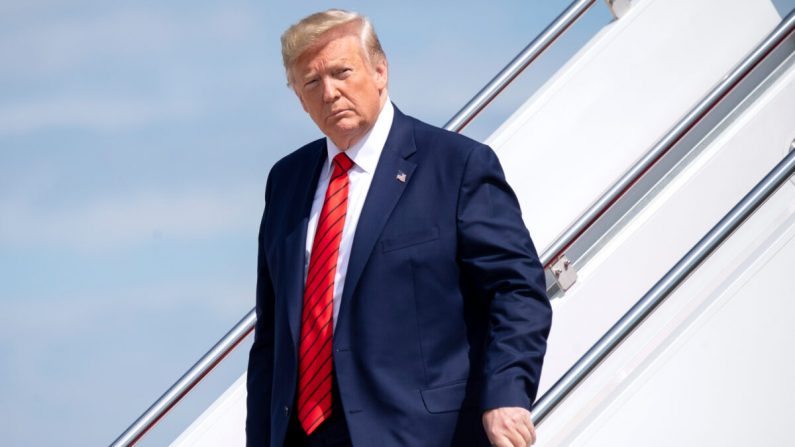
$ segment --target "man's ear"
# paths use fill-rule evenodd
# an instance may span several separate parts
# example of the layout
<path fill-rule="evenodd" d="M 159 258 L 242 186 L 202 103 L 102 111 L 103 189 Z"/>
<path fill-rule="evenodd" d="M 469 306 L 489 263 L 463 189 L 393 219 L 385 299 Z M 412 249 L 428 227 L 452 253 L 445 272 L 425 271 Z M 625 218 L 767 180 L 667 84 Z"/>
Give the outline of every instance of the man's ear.
<path fill-rule="evenodd" d="M 386 59 L 382 57 L 374 66 L 375 78 L 376 85 L 379 91 L 383 90 L 387 87 L 388 83 L 388 65 Z"/>
<path fill-rule="evenodd" d="M 295 93 L 299 100 L 304 111 L 308 113 L 306 105 L 302 96 L 298 90 L 295 85 L 295 76 L 291 68 L 288 75 L 288 85 L 291 90 Z"/>
<path fill-rule="evenodd" d="M 307 113 L 309 113 L 307 107 L 303 98 L 296 88 L 292 88 L 292 89 L 298 98 L 304 111 Z"/>

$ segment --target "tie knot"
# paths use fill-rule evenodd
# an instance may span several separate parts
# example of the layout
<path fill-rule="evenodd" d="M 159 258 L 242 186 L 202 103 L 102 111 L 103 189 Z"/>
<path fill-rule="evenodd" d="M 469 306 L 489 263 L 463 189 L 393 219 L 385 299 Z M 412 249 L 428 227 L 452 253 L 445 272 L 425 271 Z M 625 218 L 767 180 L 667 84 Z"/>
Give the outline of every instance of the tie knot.
<path fill-rule="evenodd" d="M 353 166 L 354 162 L 343 152 L 341 152 L 334 157 L 333 161 L 336 166 L 344 172 L 346 172 Z"/>

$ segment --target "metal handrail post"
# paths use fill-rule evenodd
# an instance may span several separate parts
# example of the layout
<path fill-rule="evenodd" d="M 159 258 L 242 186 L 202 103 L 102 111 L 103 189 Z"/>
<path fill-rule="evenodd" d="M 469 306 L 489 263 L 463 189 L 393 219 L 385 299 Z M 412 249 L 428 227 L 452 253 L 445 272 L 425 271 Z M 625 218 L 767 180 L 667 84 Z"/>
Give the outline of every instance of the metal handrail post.
<path fill-rule="evenodd" d="M 594 4 L 597 0 L 576 0 L 563 12 L 540 34 L 529 44 L 483 88 L 455 115 L 444 125 L 444 129 L 456 132 L 460 132 L 465 127 L 525 69 L 572 25 Z"/>
<path fill-rule="evenodd" d="M 197 362 L 167 391 L 123 433 L 109 446 L 113 447 L 130 446 L 135 444 L 142 437 L 175 405 L 186 395 L 230 353 L 234 348 L 238 346 L 247 335 L 253 331 L 256 320 L 256 313 L 254 308 L 242 319 Z"/>
<path fill-rule="evenodd" d="M 548 247 L 540 257 L 542 264 L 547 267 L 554 262 L 589 228 L 654 164 L 666 153 L 711 110 L 777 46 L 795 29 L 795 11 L 791 11 L 765 39 L 680 121 L 640 160 L 628 171 L 586 211 L 557 239 Z"/>
<path fill-rule="evenodd" d="M 781 161 L 670 270 L 593 346 L 556 382 L 554 386 L 537 401 L 533 408 L 533 420 L 535 424 L 541 423 L 554 408 L 559 404 L 662 302 L 696 269 L 753 213 L 790 177 L 795 173 L 795 151 L 792 151 Z"/>

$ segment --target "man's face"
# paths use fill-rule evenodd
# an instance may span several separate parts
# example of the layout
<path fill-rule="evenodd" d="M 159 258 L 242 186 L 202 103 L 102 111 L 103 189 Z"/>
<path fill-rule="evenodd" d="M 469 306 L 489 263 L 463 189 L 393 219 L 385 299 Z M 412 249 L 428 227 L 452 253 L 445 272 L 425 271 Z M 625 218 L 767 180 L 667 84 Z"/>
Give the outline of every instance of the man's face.
<path fill-rule="evenodd" d="M 304 109 L 324 134 L 328 136 L 341 149 L 345 150 L 355 143 L 373 127 L 386 97 L 387 73 L 386 61 L 376 61 L 373 67 L 366 59 L 358 34 L 344 33 L 336 33 L 332 30 L 333 34 L 305 52 L 298 58 L 291 70 L 294 89 Z"/>

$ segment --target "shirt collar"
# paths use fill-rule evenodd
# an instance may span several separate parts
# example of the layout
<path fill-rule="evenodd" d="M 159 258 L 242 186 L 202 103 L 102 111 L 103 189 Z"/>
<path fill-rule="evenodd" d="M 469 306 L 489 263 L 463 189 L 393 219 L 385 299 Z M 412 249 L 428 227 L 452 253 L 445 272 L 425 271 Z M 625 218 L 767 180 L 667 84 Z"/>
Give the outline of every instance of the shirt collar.
<path fill-rule="evenodd" d="M 388 97 L 372 129 L 358 142 L 345 151 L 346 153 L 356 165 L 366 172 L 372 174 L 374 173 L 379 159 L 391 128 L 394 115 L 394 107 Z M 336 146 L 330 138 L 326 137 L 327 147 L 327 151 L 326 170 L 330 169 L 333 158 L 342 151 Z"/>

